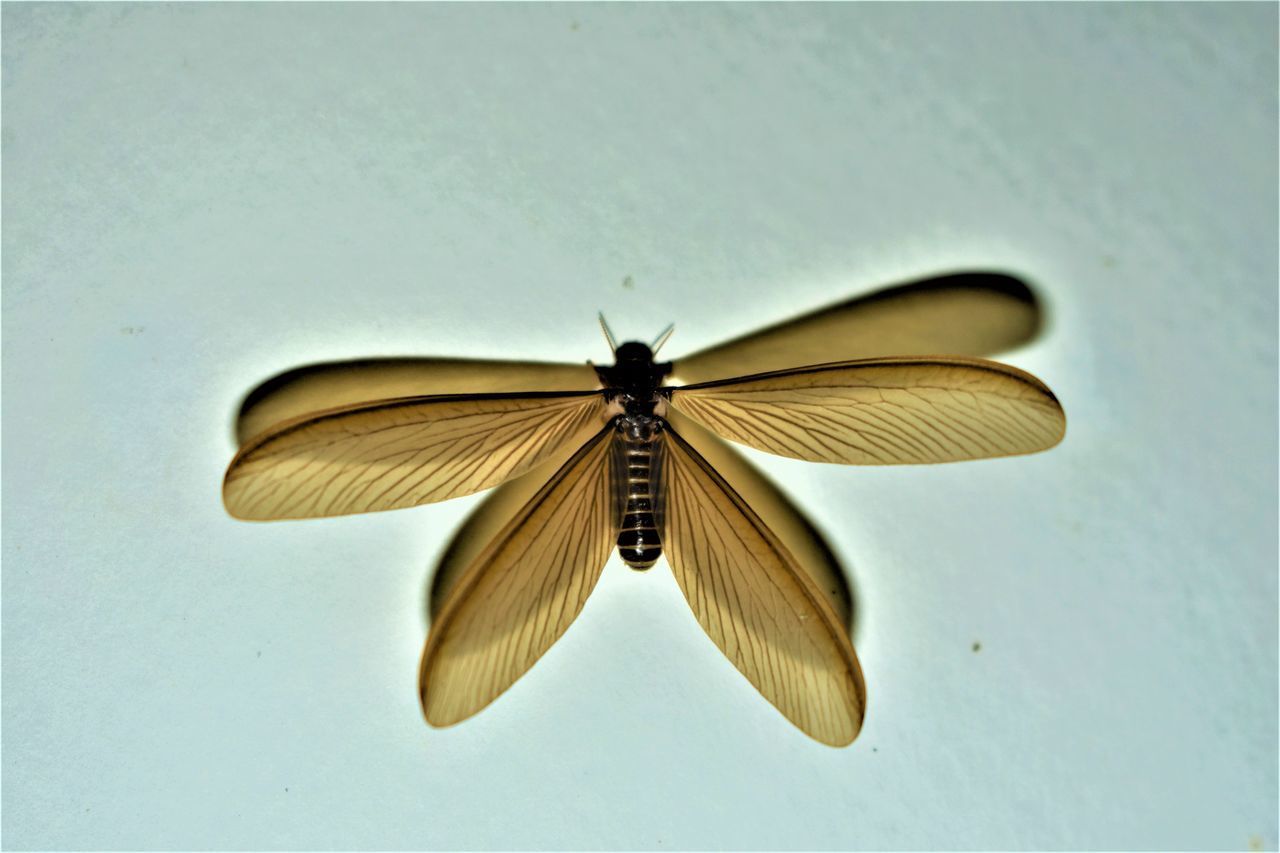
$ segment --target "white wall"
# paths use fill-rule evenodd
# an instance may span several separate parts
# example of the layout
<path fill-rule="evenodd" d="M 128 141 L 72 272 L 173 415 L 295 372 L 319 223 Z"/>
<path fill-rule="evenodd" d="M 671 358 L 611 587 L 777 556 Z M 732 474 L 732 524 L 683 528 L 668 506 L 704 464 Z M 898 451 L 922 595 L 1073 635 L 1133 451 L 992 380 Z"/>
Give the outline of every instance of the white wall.
<path fill-rule="evenodd" d="M 5 5 L 3 13 L 3 842 L 5 847 L 1241 848 L 1277 846 L 1277 178 L 1275 5 L 108 5 Z M 845 469 L 753 456 L 827 532 L 856 584 L 871 711 L 861 738 L 845 751 L 814 744 L 765 704 L 700 633 L 666 568 L 635 576 L 614 559 L 577 625 L 511 692 L 470 722 L 439 732 L 422 724 L 415 687 L 428 569 L 474 499 L 370 517 L 255 526 L 228 519 L 218 499 L 235 405 L 258 380 L 299 363 L 380 353 L 603 360 L 597 309 L 626 337 L 650 337 L 674 318 L 673 356 L 892 281 L 960 267 L 1012 269 L 1034 281 L 1051 314 L 1042 338 L 1006 359 L 1043 377 L 1065 402 L 1070 428 L 1061 447 L 1033 457 L 929 468 Z"/>

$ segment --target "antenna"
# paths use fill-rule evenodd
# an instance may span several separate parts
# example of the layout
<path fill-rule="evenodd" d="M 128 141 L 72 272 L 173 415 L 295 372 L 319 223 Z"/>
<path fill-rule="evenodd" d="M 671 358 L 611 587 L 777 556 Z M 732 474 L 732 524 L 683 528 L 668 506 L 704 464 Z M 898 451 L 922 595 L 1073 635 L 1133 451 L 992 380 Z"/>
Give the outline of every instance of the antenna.
<path fill-rule="evenodd" d="M 616 357 L 617 346 L 616 341 L 604 317 L 603 312 L 599 312 L 599 320 L 602 330 L 613 353 Z"/>
<path fill-rule="evenodd" d="M 652 354 L 656 356 L 657 352 L 665 343 L 674 331 L 675 324 L 671 323 L 657 338 L 651 348 Z"/>

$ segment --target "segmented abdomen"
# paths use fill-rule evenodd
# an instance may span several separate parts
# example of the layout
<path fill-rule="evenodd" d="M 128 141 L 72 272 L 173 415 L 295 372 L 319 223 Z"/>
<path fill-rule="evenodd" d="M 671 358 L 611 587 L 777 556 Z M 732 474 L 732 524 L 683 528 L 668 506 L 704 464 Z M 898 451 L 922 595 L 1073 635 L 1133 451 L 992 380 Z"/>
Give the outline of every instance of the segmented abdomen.
<path fill-rule="evenodd" d="M 617 541 L 618 550 L 625 563 L 633 569 L 644 570 L 654 565 L 662 552 L 656 516 L 657 501 L 655 494 L 658 423 L 655 419 L 645 418 L 637 422 L 624 422 L 619 425 L 621 461 L 618 471 L 622 481 L 621 495 L 625 498 L 622 521 Z"/>

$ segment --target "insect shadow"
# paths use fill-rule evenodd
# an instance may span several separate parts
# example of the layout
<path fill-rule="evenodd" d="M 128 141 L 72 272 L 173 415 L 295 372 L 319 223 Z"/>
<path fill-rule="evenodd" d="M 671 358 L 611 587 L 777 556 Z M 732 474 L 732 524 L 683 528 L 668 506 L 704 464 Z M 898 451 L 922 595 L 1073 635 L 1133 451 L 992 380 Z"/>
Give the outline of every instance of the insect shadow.
<path fill-rule="evenodd" d="M 849 299 L 671 362 L 659 362 L 643 342 L 614 346 L 613 368 L 533 362 L 391 357 L 305 365 L 270 378 L 243 397 L 234 429 L 241 450 L 229 471 L 223 499 L 237 518 L 262 520 L 349 514 L 444 499 L 457 475 L 493 490 L 453 536 L 426 584 L 425 610 L 430 622 L 468 597 L 533 593 L 478 590 L 475 570 L 449 595 L 466 570 L 477 565 L 537 565 L 592 547 L 601 566 L 612 545 L 598 533 L 587 543 L 538 534 L 540 513 L 558 525 L 586 511 L 586 531 L 626 506 L 616 548 L 628 565 L 643 571 L 664 551 L 654 533 L 671 532 L 677 579 L 708 632 L 742 671 L 794 723 L 826 744 L 845 745 L 857 734 L 866 697 L 848 635 L 856 632 L 856 590 L 826 539 L 781 491 L 714 433 L 778 455 L 848 464 L 913 464 L 1035 452 L 1059 442 L 1065 423 L 1053 394 L 1034 377 L 1003 365 L 971 360 L 1029 343 L 1043 328 L 1043 311 L 1027 281 L 1003 272 L 958 272 L 915 280 Z M 810 653 L 809 672 L 832 672 L 839 707 L 777 692 L 771 659 L 738 648 L 736 617 L 761 618 L 733 608 L 762 606 L 763 596 L 787 596 Z M 517 469 L 511 454 L 474 448 L 465 456 L 426 457 L 417 448 L 420 407 L 434 407 L 436 428 L 471 437 L 498 429 L 485 419 L 478 433 L 462 410 L 483 402 L 513 425 L 528 423 L 522 399 L 544 407 L 548 432 L 521 432 L 516 439 L 531 462 Z M 462 645 L 440 658 L 434 623 L 422 672 L 423 707 L 433 725 L 450 725 L 485 706 L 523 671 L 499 672 L 501 682 L 468 692 L 426 691 L 430 662 L 447 682 L 468 685 L 473 622 L 454 635 Z M 726 593 L 720 586 L 741 569 L 760 569 L 761 552 L 805 577 Z M 357 464 L 347 454 L 348 422 L 380 440 Z M 404 486 L 402 471 L 429 459 L 440 473 Z M 707 622 L 708 597 L 755 593 L 748 606 L 728 600 Z M 767 401 L 779 396 L 790 420 L 776 421 Z M 589 438 L 604 405 L 612 408 L 607 427 Z M 919 417 L 943 425 L 944 432 L 916 432 Z M 561 591 L 581 605 L 591 586 Z M 554 538 L 560 552 L 523 552 L 522 547 L 543 548 Z M 518 583 L 563 583 L 550 563 L 548 579 Z M 664 507 L 664 478 L 673 478 L 671 501 Z M 690 564 L 709 575 L 689 575 Z"/>
<path fill-rule="evenodd" d="M 987 357 L 1030 343 L 1042 333 L 1045 313 L 1031 283 L 1022 277 L 998 271 L 963 271 L 927 277 L 893 285 L 806 313 L 699 353 L 701 363 L 710 363 L 718 350 L 737 352 L 740 344 L 758 341 L 772 362 L 785 361 L 774 367 L 762 366 L 767 359 L 756 359 L 751 368 L 781 369 L 814 362 L 797 350 L 811 349 L 820 361 L 838 351 L 844 359 L 870 358 L 888 355 L 927 355 L 942 354 Z M 389 356 L 307 364 L 286 370 L 256 385 L 243 397 L 232 418 L 231 433 L 235 447 L 280 422 L 306 413 L 366 401 L 417 393 L 480 393 L 504 391 L 577 389 L 580 377 L 575 369 L 558 376 L 536 362 L 408 356 Z M 791 333 L 807 335 L 809 342 L 790 340 Z M 743 370 L 737 363 L 727 365 L 730 372 Z"/>

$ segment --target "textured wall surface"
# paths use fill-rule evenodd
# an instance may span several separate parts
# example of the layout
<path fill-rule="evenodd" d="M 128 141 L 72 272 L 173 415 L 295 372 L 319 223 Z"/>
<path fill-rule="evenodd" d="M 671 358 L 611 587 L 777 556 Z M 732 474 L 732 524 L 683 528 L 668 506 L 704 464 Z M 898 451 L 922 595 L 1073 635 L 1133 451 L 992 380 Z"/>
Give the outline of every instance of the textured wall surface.
<path fill-rule="evenodd" d="M 1277 841 L 1277 123 L 1275 4 L 831 6 L 4 5 L 3 14 L 3 843 L 5 847 L 1275 848 Z M 752 456 L 825 530 L 855 582 L 870 711 L 861 739 L 840 751 L 806 739 L 762 700 L 703 636 L 665 566 L 639 576 L 613 560 L 578 623 L 525 678 L 488 710 L 453 730 L 423 724 L 415 691 L 429 569 L 475 499 L 386 514 L 301 523 L 249 524 L 228 519 L 218 497 L 239 396 L 265 377 L 299 363 L 382 353 L 605 360 L 594 312 L 604 310 L 621 336 L 649 338 L 673 319 L 672 356 L 893 281 L 964 267 L 1010 269 L 1034 282 L 1049 311 L 1043 335 L 1004 359 L 1040 374 L 1065 402 L 1068 438 L 1040 456 L 924 468 L 852 469 Z"/>

